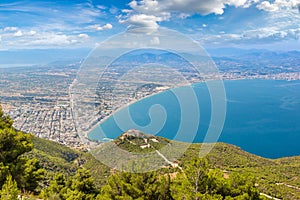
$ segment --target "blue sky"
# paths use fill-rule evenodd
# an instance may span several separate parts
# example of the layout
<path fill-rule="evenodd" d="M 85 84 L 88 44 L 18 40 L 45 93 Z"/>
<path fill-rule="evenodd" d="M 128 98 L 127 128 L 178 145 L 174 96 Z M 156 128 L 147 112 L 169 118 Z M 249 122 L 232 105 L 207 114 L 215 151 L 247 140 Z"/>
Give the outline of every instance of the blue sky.
<path fill-rule="evenodd" d="M 260 0 L 118 0 L 68 0 L 36 1 L 25 0 L 21 1 L 1 0 L 0 5 L 0 50 L 13 49 L 84 48 L 93 48 L 102 41 L 129 28 L 139 27 L 154 29 L 165 27 L 183 33 L 197 41 L 205 47 L 210 48 L 226 47 L 257 48 L 287 50 L 300 49 L 300 0 L 275 0 L 270 1 Z"/>

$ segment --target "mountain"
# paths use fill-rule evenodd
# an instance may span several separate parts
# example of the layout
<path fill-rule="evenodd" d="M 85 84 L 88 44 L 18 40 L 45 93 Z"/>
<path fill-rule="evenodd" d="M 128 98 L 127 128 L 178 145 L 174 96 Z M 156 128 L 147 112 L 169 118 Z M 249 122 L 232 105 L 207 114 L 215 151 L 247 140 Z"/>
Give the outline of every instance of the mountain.
<path fill-rule="evenodd" d="M 275 159 L 269 159 L 257 156 L 253 154 L 244 151 L 240 148 L 236 146 L 224 143 L 216 143 L 212 150 L 206 157 L 208 160 L 210 168 L 216 168 L 221 169 L 224 173 L 229 174 L 234 172 L 243 173 L 247 172 L 255 175 L 257 181 L 256 183 L 261 192 L 274 197 L 288 199 L 300 199 L 300 156 Z M 165 167 L 177 168 L 170 163 L 178 163 L 178 166 L 182 166 L 193 158 L 198 156 L 200 151 L 201 146 L 206 144 L 190 144 L 168 140 L 164 138 L 142 133 L 136 130 L 129 130 L 128 132 L 124 133 L 116 139 L 99 147 L 96 151 L 105 152 L 111 147 L 110 144 L 116 145 L 122 149 L 130 152 L 139 153 L 146 153 L 160 151 L 170 162 L 165 162 Z M 162 148 L 171 144 L 179 148 L 183 145 L 188 145 L 188 148 L 181 158 L 178 159 L 172 158 L 172 154 L 168 154 L 168 152 L 161 151 Z"/>
<path fill-rule="evenodd" d="M 128 130 L 128 131 L 124 133 L 112 142 L 114 142 L 119 147 L 127 151 L 140 153 L 141 152 L 152 152 L 150 151 L 158 150 L 169 143 L 170 141 L 169 140 L 164 138 L 146 134 L 141 132 L 137 130 Z"/>
<path fill-rule="evenodd" d="M 37 65 L 44 65 L 52 62 L 59 61 L 66 61 L 73 60 L 77 62 L 85 58 L 91 50 L 92 49 L 83 48 L 81 49 L 26 49 L 4 50 L 0 50 L 0 68 L 13 67 L 21 67 Z"/>
<path fill-rule="evenodd" d="M 68 177 L 78 177 L 78 172 L 80 168 L 88 169 L 94 180 L 96 188 L 107 188 L 108 181 L 116 180 L 113 175 L 117 172 L 114 169 L 102 164 L 94 153 L 95 150 L 107 156 L 113 156 L 115 152 L 110 152 L 106 155 L 107 147 L 116 146 L 124 150 L 135 153 L 157 155 L 161 162 L 152 162 L 153 166 L 157 165 L 164 166 L 158 173 L 168 174 L 172 177 L 176 177 L 177 174 L 183 171 L 188 170 L 187 165 L 192 160 L 199 157 L 200 147 L 206 147 L 207 144 L 191 144 L 173 141 L 164 138 L 151 135 L 145 134 L 137 130 L 130 130 L 121 135 L 116 139 L 110 142 L 104 143 L 90 152 L 84 152 L 78 151 L 51 141 L 35 137 L 33 139 L 34 149 L 24 155 L 30 158 L 37 158 L 42 168 L 46 170 L 45 176 L 40 185 L 44 185 L 45 188 L 58 172 L 64 174 Z M 256 177 L 255 182 L 256 186 L 262 194 L 278 198 L 289 199 L 300 199 L 300 156 L 275 159 L 267 159 L 249 153 L 236 146 L 223 143 L 216 143 L 213 148 L 206 157 L 210 170 L 218 170 L 224 174 L 224 177 L 230 177 L 234 174 L 252 174 Z M 164 147 L 175 146 L 175 150 L 184 147 L 188 147 L 181 157 L 177 158 L 173 157 L 173 152 L 168 152 Z M 129 175 L 124 174 L 119 178 L 125 178 Z M 124 159 L 131 160 L 130 156 Z M 136 178 L 140 178 L 138 174 Z"/>
<path fill-rule="evenodd" d="M 241 63 L 253 65 L 259 64 L 261 66 L 270 65 L 281 66 L 279 65 L 286 66 L 290 66 L 290 65 L 297 68 L 297 64 L 299 64 L 300 60 L 300 52 L 298 51 L 272 51 L 260 49 L 248 49 L 228 48 L 221 48 L 217 49 L 208 49 L 208 53 L 212 56 L 214 61 L 240 61 Z"/>
<path fill-rule="evenodd" d="M 40 161 L 41 167 L 45 169 L 50 173 L 48 177 L 46 175 L 46 179 L 51 178 L 52 173 L 62 173 L 68 175 L 74 175 L 79 168 L 83 167 L 89 170 L 91 174 L 95 181 L 95 186 L 99 187 L 105 184 L 110 172 L 110 169 L 99 161 L 95 159 L 92 155 L 87 152 L 78 151 L 49 140 L 43 139 L 34 136 L 33 140 L 34 148 L 31 152 L 27 153 L 28 156 L 32 158 L 36 158 Z"/>

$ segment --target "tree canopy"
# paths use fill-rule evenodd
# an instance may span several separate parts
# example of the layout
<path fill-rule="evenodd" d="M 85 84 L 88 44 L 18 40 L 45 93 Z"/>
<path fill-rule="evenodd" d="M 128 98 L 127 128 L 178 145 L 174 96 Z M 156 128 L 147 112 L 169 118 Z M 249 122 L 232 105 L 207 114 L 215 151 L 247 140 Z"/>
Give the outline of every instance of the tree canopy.
<path fill-rule="evenodd" d="M 37 194 L 41 191 L 40 196 L 45 199 L 80 200 L 89 200 L 96 199 L 100 200 L 110 199 L 114 200 L 125 199 L 138 199 L 142 200 L 162 199 L 166 200 L 181 199 L 191 200 L 210 199 L 223 199 L 227 200 L 234 199 L 260 199 L 259 191 L 255 186 L 256 179 L 252 175 L 248 174 L 231 173 L 226 175 L 220 170 L 209 167 L 208 162 L 205 158 L 193 157 L 183 164 L 182 170 L 167 168 L 157 171 L 145 173 L 133 173 L 113 171 L 107 179 L 106 185 L 97 188 L 89 171 L 80 167 L 72 177 L 61 173 L 53 173 L 52 179 L 42 188 L 38 192 L 39 182 L 45 178 L 45 170 L 40 167 L 39 159 L 26 157 L 26 153 L 31 151 L 34 147 L 32 141 L 33 135 L 16 130 L 13 126 L 13 122 L 10 117 L 5 115 L 0 107 L 0 199 L 16 199 L 20 191 L 31 192 Z"/>
<path fill-rule="evenodd" d="M 177 175 L 173 182 L 171 190 L 172 190 L 172 194 L 175 199 L 195 199 L 193 200 L 207 199 L 260 199 L 260 195 L 258 190 L 255 186 L 255 178 L 249 174 L 245 173 L 245 174 L 232 173 L 227 176 L 221 171 L 218 169 L 209 169 L 207 160 L 203 158 L 193 158 L 185 165 L 184 170 Z"/>
<path fill-rule="evenodd" d="M 0 105 L 0 188 L 3 187 L 4 183 L 11 179 L 17 183 L 18 188 L 27 191 L 34 192 L 38 185 L 38 183 L 43 177 L 44 171 L 39 165 L 38 159 L 33 158 L 32 160 L 23 155 L 33 149 L 32 136 L 31 134 L 27 134 L 17 130 L 12 126 L 13 122 L 10 117 L 4 114 Z"/>

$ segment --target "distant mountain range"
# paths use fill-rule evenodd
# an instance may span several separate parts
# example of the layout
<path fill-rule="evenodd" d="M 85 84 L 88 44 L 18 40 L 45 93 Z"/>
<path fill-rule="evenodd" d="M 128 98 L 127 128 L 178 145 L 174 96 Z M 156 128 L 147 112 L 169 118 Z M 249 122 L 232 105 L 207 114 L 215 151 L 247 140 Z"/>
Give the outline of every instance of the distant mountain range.
<path fill-rule="evenodd" d="M 78 61 L 82 60 L 87 56 L 90 51 L 90 49 L 23 49 L 21 50 L 4 50 L 0 51 L 0 68 L 15 66 L 17 67 L 21 67 L 31 65 L 42 65 L 57 61 L 67 61 L 71 60 Z"/>
<path fill-rule="evenodd" d="M 206 50 L 211 56 L 216 57 L 238 57 L 244 55 L 260 55 L 264 54 L 283 55 L 295 56 L 299 57 L 300 56 L 300 52 L 298 51 L 273 51 L 262 49 L 249 49 L 231 48 L 219 48 L 215 49 L 211 48 L 213 49 L 206 49 Z"/>
<path fill-rule="evenodd" d="M 0 67 L 19 66 L 46 64 L 57 61 L 61 61 L 72 60 L 77 61 L 84 60 L 93 49 L 84 48 L 82 49 L 34 49 L 12 50 L 4 50 L 0 51 Z M 228 48 L 219 48 L 217 49 L 207 49 L 208 54 L 214 59 L 231 59 L 247 61 L 254 60 L 258 61 L 267 60 L 275 62 L 295 61 L 300 62 L 300 51 L 274 51 L 259 49 L 250 49 Z M 177 59 L 181 59 L 179 57 L 172 53 L 165 51 L 155 51 L 151 52 L 140 50 L 142 51 L 131 52 L 129 56 L 125 56 L 127 61 L 137 62 L 158 61 L 162 61 L 167 62 L 177 58 Z M 188 53 L 184 53 L 185 56 L 193 57 L 193 55 Z M 125 61 L 123 56 L 119 61 Z"/>

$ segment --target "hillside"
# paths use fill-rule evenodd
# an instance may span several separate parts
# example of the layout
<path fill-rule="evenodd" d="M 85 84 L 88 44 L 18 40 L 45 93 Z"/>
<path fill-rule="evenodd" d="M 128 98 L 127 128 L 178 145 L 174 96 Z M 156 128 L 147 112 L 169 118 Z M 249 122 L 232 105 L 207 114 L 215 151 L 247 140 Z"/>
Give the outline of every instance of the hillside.
<path fill-rule="evenodd" d="M 33 157 L 37 158 L 40 162 L 42 167 L 47 170 L 48 174 L 48 178 L 52 178 L 53 174 L 59 172 L 68 175 L 74 175 L 79 168 L 83 167 L 89 170 L 91 174 L 94 179 L 95 183 L 98 188 L 106 183 L 106 180 L 109 175 L 110 169 L 94 158 L 91 154 L 73 149 L 54 142 L 36 137 L 33 138 L 34 147 L 35 147 L 32 151 L 27 154 L 29 157 Z"/>
<path fill-rule="evenodd" d="M 171 181 L 171 189 L 175 187 L 177 183 L 183 184 L 185 180 L 179 174 L 183 173 L 186 174 L 188 170 L 195 169 L 187 167 L 199 156 L 200 147 L 206 147 L 206 144 L 190 144 L 173 141 L 160 137 L 145 134 L 135 130 L 130 130 L 113 141 L 101 144 L 98 148 L 88 152 L 81 152 L 48 140 L 32 137 L 34 148 L 23 155 L 32 159 L 36 158 L 39 162 L 41 166 L 46 172 L 40 180 L 40 192 L 46 188 L 56 186 L 55 178 L 59 172 L 72 179 L 67 179 L 67 184 L 71 183 L 78 178 L 78 172 L 82 173 L 79 169 L 83 168 L 88 169 L 94 181 L 96 188 L 101 191 L 100 196 L 111 189 L 106 190 L 113 184 L 118 184 L 124 181 L 134 181 L 125 184 L 136 185 L 138 180 L 141 181 L 141 176 L 150 181 L 155 177 L 158 185 L 161 185 L 161 176 L 170 175 L 175 181 Z M 300 156 L 296 157 L 283 158 L 274 160 L 260 157 L 246 152 L 236 146 L 223 143 L 217 143 L 207 156 L 209 170 L 217 170 L 213 172 L 215 181 L 220 180 L 222 187 L 229 188 L 232 180 L 227 181 L 228 178 L 234 178 L 237 174 L 241 174 L 241 180 L 247 180 L 248 175 L 254 175 L 255 179 L 255 185 L 261 193 L 282 199 L 300 199 Z M 137 174 L 130 175 L 122 173 L 117 173 L 113 168 L 123 164 L 118 161 L 114 161 L 112 169 L 100 162 L 101 158 L 96 155 L 103 155 L 109 158 L 119 153 L 111 147 L 117 147 L 125 152 L 129 152 L 142 155 L 142 161 L 150 159 L 152 167 L 165 166 L 164 168 L 156 173 L 146 173 L 146 175 Z M 10 130 L 12 122 L 10 119 L 4 116 L 2 120 L 4 124 L 0 124 L 6 135 L 5 130 Z M 175 158 L 173 155 L 182 148 L 188 148 L 181 157 Z M 123 157 L 123 159 L 134 161 L 135 157 Z M 245 190 L 242 182 L 239 191 Z M 65 188 L 72 187 L 72 185 L 66 185 Z M 23 134 L 17 133 L 21 135 L 15 138 L 18 139 Z M 17 134 L 13 129 L 12 134 Z M 101 153 L 95 155 L 95 151 Z M 221 177 L 218 175 L 218 173 L 222 173 Z M 229 183 L 223 184 L 224 181 Z M 121 154 L 116 156 L 124 156 Z"/>
<path fill-rule="evenodd" d="M 243 173 L 248 172 L 255 175 L 257 179 L 257 185 L 261 192 L 278 198 L 289 199 L 300 199 L 300 156 L 296 157 L 289 157 L 277 159 L 266 159 L 244 151 L 240 148 L 233 145 L 222 143 L 217 143 L 212 150 L 206 157 L 208 159 L 210 167 L 221 169 L 224 173 L 229 174 L 235 172 Z M 176 160 L 169 155 L 167 151 L 162 149 L 165 145 L 169 145 L 171 141 L 167 139 L 155 136 L 148 135 L 134 130 L 130 130 L 111 142 L 100 146 L 101 152 L 106 152 L 108 148 L 111 152 L 110 144 L 115 144 L 122 149 L 136 153 L 145 153 L 154 152 L 158 149 L 170 162 L 179 163 L 179 166 L 182 166 L 194 157 L 198 156 L 202 144 L 191 144 L 191 145 L 184 143 L 172 141 L 172 145 L 179 147 L 189 145 L 187 150 L 180 159 Z M 170 166 L 170 163 L 164 162 L 164 166 Z M 155 160 L 159 158 L 151 158 Z"/>
<path fill-rule="evenodd" d="M 211 152 L 207 155 L 209 162 L 212 167 L 217 167 L 227 172 L 227 173 L 234 172 L 249 172 L 253 174 L 257 177 L 257 182 L 259 190 L 262 192 L 278 198 L 289 199 L 300 199 L 300 157 L 290 157 L 278 159 L 268 159 L 257 156 L 244 151 L 238 147 L 231 145 L 223 143 L 217 143 Z M 187 160 L 191 156 L 196 154 L 200 148 L 201 144 L 193 144 L 189 149 L 183 158 L 183 160 Z"/>

